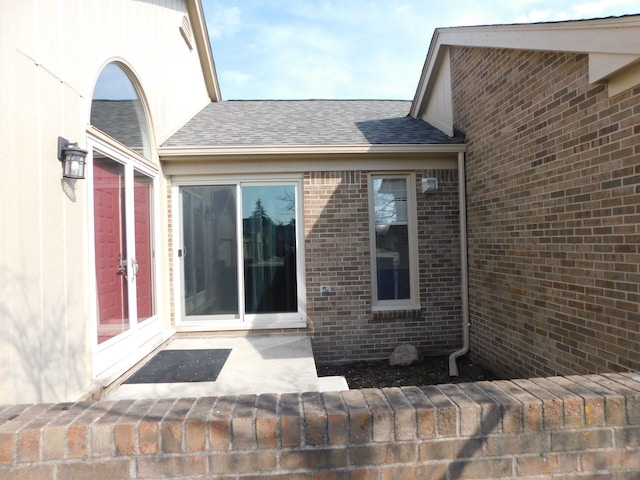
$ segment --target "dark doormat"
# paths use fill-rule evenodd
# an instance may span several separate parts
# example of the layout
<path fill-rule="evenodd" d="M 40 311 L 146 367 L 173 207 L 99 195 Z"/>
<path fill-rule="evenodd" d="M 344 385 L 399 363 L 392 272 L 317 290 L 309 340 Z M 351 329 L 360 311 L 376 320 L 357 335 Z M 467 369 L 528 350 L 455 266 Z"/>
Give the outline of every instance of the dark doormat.
<path fill-rule="evenodd" d="M 153 357 L 134 374 L 123 383 L 127 384 L 156 383 L 199 382 L 211 382 L 216 380 L 232 349 L 197 349 L 195 350 L 163 350 Z"/>

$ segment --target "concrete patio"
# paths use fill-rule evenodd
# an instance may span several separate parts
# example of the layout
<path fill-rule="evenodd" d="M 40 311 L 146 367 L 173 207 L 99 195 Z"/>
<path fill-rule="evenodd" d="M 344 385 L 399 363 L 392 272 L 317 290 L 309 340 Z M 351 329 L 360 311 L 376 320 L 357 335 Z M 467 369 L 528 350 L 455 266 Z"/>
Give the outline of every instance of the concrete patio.
<path fill-rule="evenodd" d="M 342 377 L 326 377 L 318 378 L 310 339 L 305 336 L 247 336 L 241 337 L 191 338 L 174 338 L 165 346 L 163 350 L 230 349 L 230 354 L 216 380 L 211 382 L 147 383 L 130 384 L 124 383 L 135 371 L 108 388 L 103 396 L 105 400 L 214 396 L 246 394 L 339 391 L 349 389 L 346 380 Z"/>

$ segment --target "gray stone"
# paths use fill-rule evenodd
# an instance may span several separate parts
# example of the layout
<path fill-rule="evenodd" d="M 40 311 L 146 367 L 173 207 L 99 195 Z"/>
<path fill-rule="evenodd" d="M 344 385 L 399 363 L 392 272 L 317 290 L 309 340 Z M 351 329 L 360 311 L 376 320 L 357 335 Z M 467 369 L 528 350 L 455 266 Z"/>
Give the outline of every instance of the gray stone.
<path fill-rule="evenodd" d="M 407 366 L 413 363 L 419 359 L 417 349 L 413 345 L 409 344 L 404 344 L 395 348 L 389 357 L 389 364 L 393 366 Z"/>

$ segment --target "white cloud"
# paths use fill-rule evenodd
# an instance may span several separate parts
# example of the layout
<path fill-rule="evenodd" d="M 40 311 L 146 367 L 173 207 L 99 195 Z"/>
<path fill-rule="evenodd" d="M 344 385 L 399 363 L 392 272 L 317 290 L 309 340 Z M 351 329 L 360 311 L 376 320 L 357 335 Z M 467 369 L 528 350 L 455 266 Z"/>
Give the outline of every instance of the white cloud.
<path fill-rule="evenodd" d="M 539 22 L 586 18 L 640 12 L 640 0 L 457 0 L 455 7 L 447 7 L 438 2 L 419 0 L 230 0 L 203 0 L 216 64 L 221 74 L 220 79 L 223 98 L 413 98 L 434 29 L 441 27 Z"/>
<path fill-rule="evenodd" d="M 601 0 L 599 1 L 595 1 L 576 3 L 571 6 L 571 10 L 578 18 L 593 18 L 605 15 L 617 15 L 614 13 L 605 13 L 620 8 L 623 10 L 629 7 L 635 7 L 637 10 L 639 2 L 632 0 Z"/>
<path fill-rule="evenodd" d="M 515 22 L 518 23 L 532 23 L 548 21 L 552 19 L 551 12 L 548 10 L 542 10 L 534 9 L 530 11 L 525 15 L 516 17 Z"/>
<path fill-rule="evenodd" d="M 227 83 L 232 84 L 238 86 L 243 86 L 249 83 L 252 77 L 248 74 L 232 70 L 226 70 L 221 73 L 221 79 Z"/>
<path fill-rule="evenodd" d="M 206 19 L 208 27 L 209 36 L 212 38 L 219 38 L 225 36 L 231 36 L 235 35 L 242 25 L 242 16 L 240 8 L 236 7 L 230 7 L 228 8 L 216 9 L 209 14 Z"/>

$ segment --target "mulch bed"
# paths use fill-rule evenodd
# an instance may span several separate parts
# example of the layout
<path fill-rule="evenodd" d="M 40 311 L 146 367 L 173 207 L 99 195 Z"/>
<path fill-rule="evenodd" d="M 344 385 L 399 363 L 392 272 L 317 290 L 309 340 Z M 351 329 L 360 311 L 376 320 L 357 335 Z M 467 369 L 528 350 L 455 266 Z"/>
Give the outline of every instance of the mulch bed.
<path fill-rule="evenodd" d="M 390 366 L 387 360 L 371 362 L 355 362 L 338 365 L 317 365 L 318 376 L 345 376 L 350 389 L 430 385 L 452 383 L 470 382 L 499 379 L 487 369 L 471 361 L 466 355 L 457 359 L 459 377 L 449 377 L 449 356 L 438 356 L 436 357 L 426 357 L 420 361 L 408 366 Z"/>

